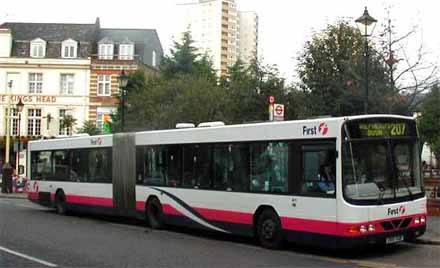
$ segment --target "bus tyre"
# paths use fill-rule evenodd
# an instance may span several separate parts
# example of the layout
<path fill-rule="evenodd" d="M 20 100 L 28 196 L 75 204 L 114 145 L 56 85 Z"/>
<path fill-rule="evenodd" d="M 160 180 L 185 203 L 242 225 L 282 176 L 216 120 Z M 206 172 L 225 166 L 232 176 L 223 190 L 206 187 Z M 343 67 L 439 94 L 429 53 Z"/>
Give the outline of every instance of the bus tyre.
<path fill-rule="evenodd" d="M 62 191 L 58 191 L 56 194 L 55 199 L 55 205 L 56 213 L 62 215 L 67 215 L 67 209 L 65 199 L 66 201 L 64 193 Z"/>
<path fill-rule="evenodd" d="M 151 228 L 155 229 L 159 229 L 163 228 L 164 225 L 163 220 L 163 212 L 162 207 L 160 201 L 156 198 L 151 198 L 148 203 L 146 211 L 147 217 L 148 222 Z"/>
<path fill-rule="evenodd" d="M 271 209 L 266 209 L 258 216 L 257 227 L 257 238 L 260 243 L 264 248 L 273 249 L 281 249 L 284 243 L 283 233 L 280 220 L 277 214 Z"/>

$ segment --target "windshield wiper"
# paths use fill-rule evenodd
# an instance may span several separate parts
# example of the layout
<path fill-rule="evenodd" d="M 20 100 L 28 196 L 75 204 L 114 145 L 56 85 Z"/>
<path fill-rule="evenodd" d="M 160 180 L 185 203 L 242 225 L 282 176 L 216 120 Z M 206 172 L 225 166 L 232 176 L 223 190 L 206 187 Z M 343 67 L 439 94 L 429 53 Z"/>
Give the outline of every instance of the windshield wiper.
<path fill-rule="evenodd" d="M 378 186 L 380 192 L 378 196 L 377 203 L 378 205 L 382 205 L 383 203 L 383 198 L 385 194 L 385 188 L 381 187 Z"/>
<path fill-rule="evenodd" d="M 400 181 L 403 181 L 404 185 L 408 192 L 411 200 L 413 200 L 413 194 L 406 180 L 407 179 L 403 179 Z M 397 188 L 399 188 L 399 178 L 397 178 Z"/>

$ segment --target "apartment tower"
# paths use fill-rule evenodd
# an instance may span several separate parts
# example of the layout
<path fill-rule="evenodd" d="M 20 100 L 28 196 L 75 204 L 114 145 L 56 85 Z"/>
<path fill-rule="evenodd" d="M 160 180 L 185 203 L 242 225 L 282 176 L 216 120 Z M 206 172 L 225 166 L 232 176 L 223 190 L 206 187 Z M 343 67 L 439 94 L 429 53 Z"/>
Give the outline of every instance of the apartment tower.
<path fill-rule="evenodd" d="M 257 57 L 258 31 L 258 18 L 255 12 L 241 12 L 237 10 L 235 0 L 201 0 L 195 3 L 182 4 L 185 12 L 184 24 L 187 26 L 185 30 L 189 30 L 194 41 L 194 46 L 198 48 L 201 54 L 206 54 L 212 59 L 214 69 L 216 69 L 219 76 L 223 76 L 227 74 L 227 67 L 233 65 L 239 58 L 246 63 Z"/>

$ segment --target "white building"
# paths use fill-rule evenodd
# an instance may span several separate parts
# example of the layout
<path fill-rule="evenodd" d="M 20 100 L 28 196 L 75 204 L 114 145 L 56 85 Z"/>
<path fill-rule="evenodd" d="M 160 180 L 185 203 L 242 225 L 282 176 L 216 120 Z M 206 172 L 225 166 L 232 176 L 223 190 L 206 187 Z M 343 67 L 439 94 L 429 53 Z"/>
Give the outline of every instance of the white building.
<path fill-rule="evenodd" d="M 185 30 L 189 30 L 194 41 L 194 46 L 198 48 L 200 53 L 209 55 L 213 63 L 213 67 L 217 70 L 218 74 L 222 76 L 227 74 L 227 67 L 232 65 L 240 58 L 246 63 L 257 57 L 258 29 L 258 18 L 255 12 L 244 12 L 240 15 L 240 11 L 237 11 L 235 0 L 200 0 L 196 3 L 190 3 L 181 5 L 184 9 L 184 20 Z M 244 42 L 239 41 L 244 37 Z M 239 18 L 243 18 L 242 23 Z"/>
<path fill-rule="evenodd" d="M 12 136 L 10 161 L 16 164 L 19 155 L 21 159 L 24 154 L 23 146 L 20 154 L 17 155 L 18 137 L 22 138 L 20 144 L 26 144 L 27 140 L 71 134 L 69 129 L 63 126 L 62 121 L 68 114 L 77 120 L 72 132 L 83 126 L 83 122 L 88 119 L 90 74 L 91 61 L 89 57 L 96 31 L 95 24 L 55 24 L 33 23 L 5 23 L 0 26 L 0 140 L 0 159 L 5 159 L 5 140 L 8 120 L 10 122 L 9 135 Z M 23 111 L 19 114 L 16 106 L 20 99 L 24 105 Z"/>
<path fill-rule="evenodd" d="M 238 52 L 240 59 L 244 62 L 248 63 L 257 58 L 258 52 L 258 16 L 256 12 L 250 11 L 238 11 L 239 23 L 239 41 L 238 48 L 239 48 Z"/>

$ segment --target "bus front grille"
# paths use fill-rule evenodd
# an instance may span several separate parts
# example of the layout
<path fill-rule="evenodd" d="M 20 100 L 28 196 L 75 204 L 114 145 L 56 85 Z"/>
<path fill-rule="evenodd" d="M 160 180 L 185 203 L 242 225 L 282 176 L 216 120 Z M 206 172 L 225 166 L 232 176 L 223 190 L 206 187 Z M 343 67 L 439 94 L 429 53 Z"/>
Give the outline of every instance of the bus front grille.
<path fill-rule="evenodd" d="M 412 218 L 407 218 L 403 219 L 399 219 L 388 221 L 384 221 L 380 223 L 380 224 L 385 231 L 388 231 L 402 229 L 407 228 L 411 222 Z"/>

